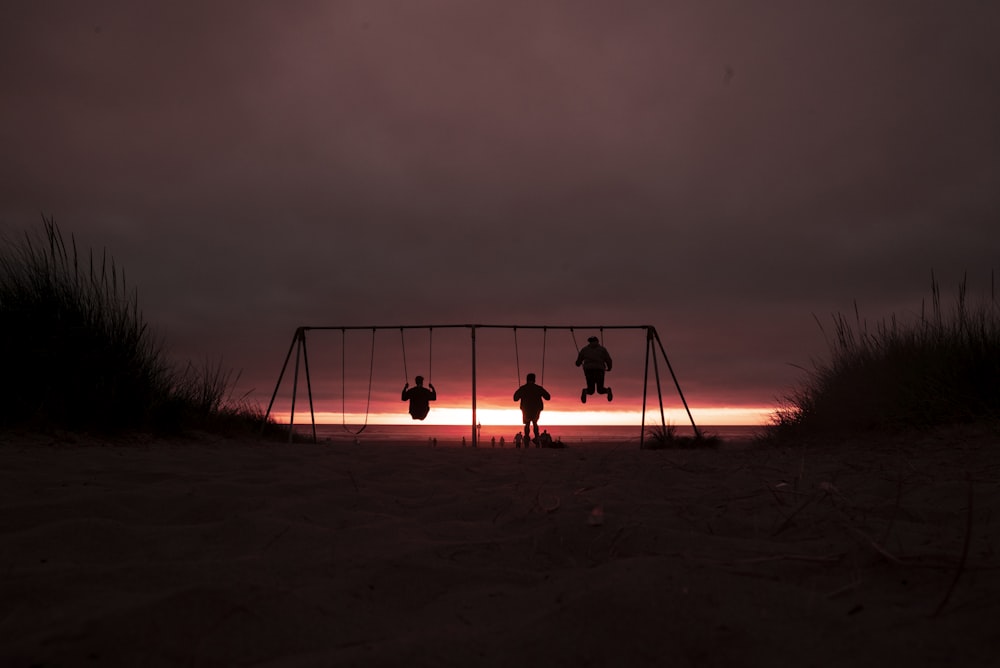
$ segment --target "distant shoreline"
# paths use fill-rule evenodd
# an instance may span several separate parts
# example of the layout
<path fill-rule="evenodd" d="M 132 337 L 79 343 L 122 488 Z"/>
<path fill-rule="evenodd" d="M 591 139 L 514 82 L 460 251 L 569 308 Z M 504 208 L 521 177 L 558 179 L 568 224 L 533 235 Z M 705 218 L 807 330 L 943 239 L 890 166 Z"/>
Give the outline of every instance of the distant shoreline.
<path fill-rule="evenodd" d="M 360 443 L 391 443 L 425 445 L 429 444 L 441 447 L 459 447 L 472 445 L 472 425 L 369 425 L 359 432 L 361 425 L 316 424 L 316 440 L 320 443 L 352 443 L 356 440 Z M 552 438 L 568 447 L 638 446 L 643 433 L 638 426 L 594 426 L 540 425 L 540 429 L 549 433 Z M 518 426 L 502 425 L 483 425 L 479 433 L 478 448 L 514 448 L 514 437 L 523 430 Z M 730 425 L 699 428 L 703 435 L 716 437 L 725 443 L 747 443 L 762 432 L 763 427 L 750 425 Z M 312 426 L 296 425 L 295 432 L 299 438 L 312 436 Z M 648 443 L 660 425 L 646 425 L 643 440 Z M 675 427 L 677 436 L 688 437 L 693 435 L 692 427 Z"/>

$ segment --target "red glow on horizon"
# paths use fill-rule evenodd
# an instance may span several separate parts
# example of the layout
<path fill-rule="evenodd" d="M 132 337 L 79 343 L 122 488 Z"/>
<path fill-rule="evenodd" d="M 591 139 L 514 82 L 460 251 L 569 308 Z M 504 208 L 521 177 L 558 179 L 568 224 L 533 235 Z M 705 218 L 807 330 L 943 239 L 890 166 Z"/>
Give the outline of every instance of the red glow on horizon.
<path fill-rule="evenodd" d="M 471 338 L 464 326 L 434 331 L 433 346 L 439 352 L 432 359 L 430 330 L 381 331 L 386 328 L 346 332 L 314 328 L 310 350 L 311 384 L 304 387 L 300 378 L 295 407 L 295 424 L 311 423 L 314 410 L 316 424 L 453 425 L 521 425 L 521 412 L 511 396 L 528 374 L 537 372 L 539 381 L 550 393 L 540 423 L 569 426 L 635 426 L 665 422 L 672 425 L 764 425 L 775 408 L 751 404 L 721 405 L 686 396 L 691 415 L 685 409 L 676 380 L 655 365 L 659 351 L 649 349 L 649 339 L 640 326 L 599 333 L 614 357 L 613 370 L 608 372 L 606 386 L 614 388 L 614 401 L 609 403 L 604 396 L 592 395 L 582 403 L 580 392 L 585 383 L 582 370 L 574 365 L 580 344 L 590 332 L 562 332 L 531 328 L 484 327 Z M 412 387 L 417 375 L 423 375 L 426 388 L 433 386 L 438 394 L 425 421 L 412 420 L 400 395 L 405 384 Z M 270 415 L 279 422 L 288 422 L 292 390 L 286 380 L 280 400 Z M 473 392 L 476 396 L 475 418 L 472 410 Z M 402 336 L 410 353 L 404 356 Z"/>
<path fill-rule="evenodd" d="M 433 406 L 425 420 L 412 420 L 404 409 L 397 412 L 343 413 L 336 411 L 316 411 L 315 416 L 316 424 L 341 424 L 358 425 L 362 424 L 403 425 L 408 424 L 434 426 L 443 425 L 456 426 L 473 424 L 471 407 Z M 626 410 L 569 410 L 547 409 L 542 412 L 540 423 L 564 426 L 638 426 L 643 422 L 641 410 L 637 408 Z M 746 406 L 718 406 L 714 407 L 691 407 L 691 415 L 698 426 L 742 425 L 759 426 L 767 424 L 774 411 L 774 407 Z M 481 424 L 495 426 L 517 426 L 521 424 L 521 414 L 516 406 L 479 405 L 476 412 L 476 421 Z M 682 406 L 663 410 L 667 424 L 682 426 L 690 424 L 690 419 Z M 647 425 L 660 424 L 660 410 L 647 408 L 645 419 Z M 296 408 L 295 424 L 308 424 L 312 421 L 309 411 Z M 289 415 L 287 410 L 283 413 L 277 412 L 272 415 L 279 423 L 288 423 Z"/>

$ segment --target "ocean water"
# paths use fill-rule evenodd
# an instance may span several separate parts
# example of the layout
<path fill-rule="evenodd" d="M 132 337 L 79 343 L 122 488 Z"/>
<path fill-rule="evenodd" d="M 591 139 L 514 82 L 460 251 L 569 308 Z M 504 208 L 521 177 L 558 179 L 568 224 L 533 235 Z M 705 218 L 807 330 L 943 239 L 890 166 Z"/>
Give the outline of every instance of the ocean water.
<path fill-rule="evenodd" d="M 358 433 L 359 425 L 316 424 L 316 436 L 318 441 L 345 442 L 358 441 L 364 443 L 392 442 L 425 443 L 437 439 L 437 446 L 461 446 L 463 437 L 467 445 L 472 443 L 472 425 L 369 425 Z M 565 445 L 612 442 L 640 443 L 640 426 L 575 426 L 541 425 L 541 430 L 547 430 L 554 440 L 561 440 Z M 698 428 L 705 435 L 715 436 L 725 440 L 743 440 L 751 438 L 763 430 L 760 426 L 737 425 L 719 426 L 712 425 Z M 479 447 L 491 447 L 494 438 L 499 448 L 501 436 L 505 442 L 504 447 L 513 447 L 513 438 L 520 430 L 515 426 L 498 426 L 482 425 L 479 434 Z M 692 427 L 688 426 L 676 426 L 676 433 L 681 436 L 693 435 Z M 308 436 L 313 432 L 309 424 L 302 426 L 296 425 L 296 433 Z M 647 440 L 651 429 L 660 427 L 656 424 L 646 426 Z"/>

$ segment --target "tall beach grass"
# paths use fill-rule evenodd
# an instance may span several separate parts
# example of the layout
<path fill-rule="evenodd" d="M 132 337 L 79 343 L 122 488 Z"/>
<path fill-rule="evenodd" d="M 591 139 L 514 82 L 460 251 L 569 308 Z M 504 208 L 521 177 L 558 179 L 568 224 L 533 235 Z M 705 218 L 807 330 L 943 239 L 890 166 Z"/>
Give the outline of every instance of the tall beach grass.
<path fill-rule="evenodd" d="M 260 410 L 230 396 L 234 377 L 219 364 L 185 365 L 179 368 L 168 362 L 162 342 L 155 336 L 139 309 L 137 291 L 127 284 L 125 273 L 106 252 L 80 254 L 71 235 L 68 244 L 53 219 L 43 218 L 43 229 L 16 239 L 4 239 L 0 256 L 0 351 L 4 359 L 4 373 L 0 382 L 0 427 L 51 427 L 74 430 L 116 431 L 138 429 L 174 433 L 189 429 L 233 428 L 242 423 L 260 425 Z"/>
<path fill-rule="evenodd" d="M 942 304 L 939 285 L 932 275 L 930 307 L 924 302 L 918 315 L 906 322 L 892 314 L 871 327 L 860 317 L 856 303 L 853 320 L 841 314 L 834 315 L 832 336 L 827 335 L 828 358 L 814 363 L 803 384 L 784 399 L 767 432 L 767 437 L 803 437 L 995 422 L 1000 418 L 1000 310 L 991 284 L 990 296 L 973 302 L 968 297 L 966 278 L 960 283 L 954 305 L 948 310 Z"/>

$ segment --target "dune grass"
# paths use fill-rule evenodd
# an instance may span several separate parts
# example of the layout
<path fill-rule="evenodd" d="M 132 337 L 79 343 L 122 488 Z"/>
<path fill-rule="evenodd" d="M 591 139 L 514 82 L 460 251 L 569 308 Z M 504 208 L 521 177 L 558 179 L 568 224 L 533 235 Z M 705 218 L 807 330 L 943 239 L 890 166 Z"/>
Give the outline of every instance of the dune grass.
<path fill-rule="evenodd" d="M 990 298 L 971 303 L 967 296 L 967 279 L 961 281 L 954 307 L 946 312 L 942 305 L 939 285 L 932 276 L 930 310 L 923 304 L 919 315 L 905 323 L 893 314 L 870 328 L 855 309 L 853 321 L 840 313 L 833 317 L 833 336 L 827 336 L 829 358 L 815 363 L 802 386 L 786 397 L 764 435 L 770 438 L 824 436 L 977 423 L 995 423 L 1000 417 L 1000 309 L 992 289 Z"/>
<path fill-rule="evenodd" d="M 718 436 L 698 430 L 695 435 L 678 435 L 676 426 L 668 423 L 665 427 L 654 426 L 647 429 L 644 436 L 643 449 L 659 450 L 664 449 L 681 449 L 694 448 L 717 447 L 721 444 L 721 440 Z"/>
<path fill-rule="evenodd" d="M 55 222 L 43 217 L 42 231 L 4 242 L 0 254 L 0 343 L 5 369 L 0 387 L 0 428 L 54 428 L 108 432 L 139 429 L 162 433 L 178 433 L 188 430 L 240 430 L 261 424 L 261 411 L 230 395 L 235 378 L 219 364 L 186 365 L 178 369 L 168 361 L 163 348 L 139 310 L 137 292 L 127 285 L 125 273 L 107 254 L 79 253 L 72 236 L 68 245 Z"/>

